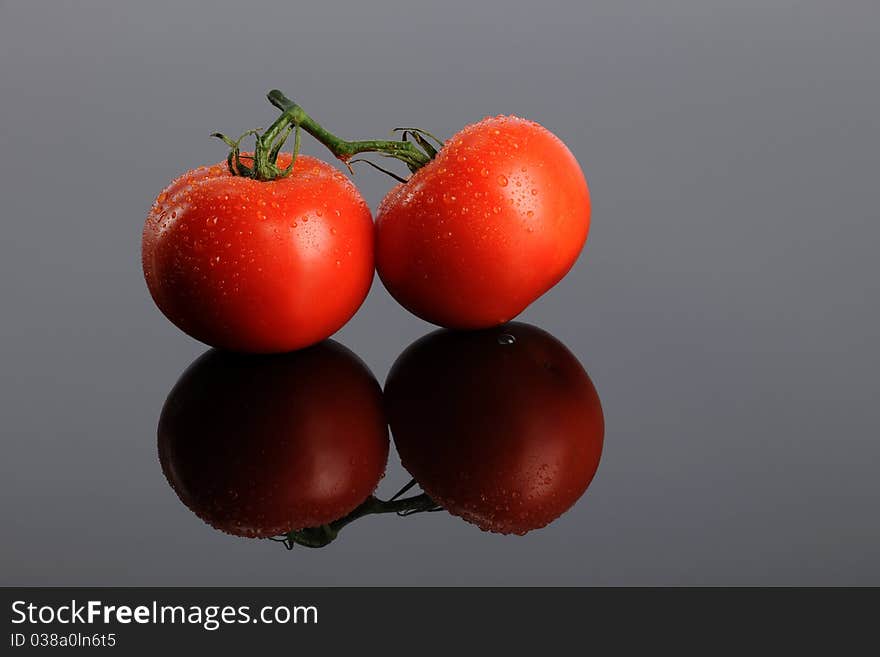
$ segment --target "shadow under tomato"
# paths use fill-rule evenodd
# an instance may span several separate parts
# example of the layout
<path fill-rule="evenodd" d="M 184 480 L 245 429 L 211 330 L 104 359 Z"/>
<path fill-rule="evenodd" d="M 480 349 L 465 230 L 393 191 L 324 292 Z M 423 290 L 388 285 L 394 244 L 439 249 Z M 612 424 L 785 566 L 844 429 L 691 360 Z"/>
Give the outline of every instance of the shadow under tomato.
<path fill-rule="evenodd" d="M 182 502 L 206 523 L 223 532 L 244 537 L 272 537 L 303 528 L 320 527 L 349 513 L 370 497 L 385 471 L 389 442 L 380 386 L 366 366 L 348 349 L 330 340 L 301 351 L 278 356 L 250 356 L 210 350 L 185 370 L 165 401 L 158 427 L 158 451 L 163 473 Z"/>

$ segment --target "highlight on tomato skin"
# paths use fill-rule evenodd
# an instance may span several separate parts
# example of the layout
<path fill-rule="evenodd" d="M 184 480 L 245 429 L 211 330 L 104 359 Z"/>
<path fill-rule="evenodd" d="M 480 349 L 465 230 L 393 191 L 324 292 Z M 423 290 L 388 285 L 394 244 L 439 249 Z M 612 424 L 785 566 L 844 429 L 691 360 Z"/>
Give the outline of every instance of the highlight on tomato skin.
<path fill-rule="evenodd" d="M 604 438 L 604 420 L 600 400 L 592 382 L 575 356 L 550 334 L 528 324 L 512 323 L 498 328 L 474 332 L 436 331 L 415 342 L 395 361 L 385 384 L 385 401 L 393 438 L 403 465 L 430 498 L 445 509 L 484 530 L 504 534 L 522 534 L 546 526 L 571 507 L 587 490 L 599 466 Z"/>
<path fill-rule="evenodd" d="M 166 400 L 158 425 L 158 451 L 163 474 L 182 502 L 206 523 L 223 532 L 242 537 L 271 537 L 304 528 L 316 527 L 345 516 L 370 496 L 385 472 L 389 442 L 380 386 L 368 369 L 350 350 L 330 340 L 295 353 L 276 356 L 253 356 L 210 350 L 194 362 L 181 376 Z"/>

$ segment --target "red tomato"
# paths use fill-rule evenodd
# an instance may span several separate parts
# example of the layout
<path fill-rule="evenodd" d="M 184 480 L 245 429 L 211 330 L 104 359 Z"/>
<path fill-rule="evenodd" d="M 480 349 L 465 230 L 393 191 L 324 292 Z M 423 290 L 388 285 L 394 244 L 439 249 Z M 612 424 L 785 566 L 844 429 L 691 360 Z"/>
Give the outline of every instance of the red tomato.
<path fill-rule="evenodd" d="M 603 444 L 604 422 L 600 401 L 594 387 L 578 360 L 557 340 L 544 331 L 525 324 L 513 323 L 496 329 L 469 333 L 437 331 L 412 344 L 396 361 L 385 385 L 385 400 L 394 440 L 403 465 L 431 498 L 452 513 L 490 532 L 521 534 L 546 525 L 572 506 L 584 494 L 598 467 Z"/>
<path fill-rule="evenodd" d="M 318 526 L 344 516 L 366 499 L 375 489 L 385 470 L 389 444 L 379 385 L 364 364 L 342 345 L 329 341 L 302 351 L 280 356 L 249 356 L 211 350 L 190 366 L 174 387 L 164 405 L 158 427 L 159 458 L 166 478 L 183 503 L 208 524 L 228 534 L 251 537 L 276 536 L 295 529 Z"/>
<path fill-rule="evenodd" d="M 225 163 L 188 171 L 161 193 L 149 213 L 143 233 L 142 262 L 147 285 L 158 307 L 172 322 L 189 335 L 212 346 L 244 352 L 287 352 L 321 341 L 343 326 L 363 302 L 373 279 L 373 226 L 369 209 L 354 185 L 331 165 L 300 154 L 290 177 L 267 182 L 231 175 Z M 280 154 L 278 164 L 282 169 L 290 163 L 290 155 Z"/>
<path fill-rule="evenodd" d="M 377 213 L 377 270 L 386 288 L 404 307 L 425 320 L 445 327 L 471 329 L 498 325 L 513 318 L 554 285 L 571 269 L 585 242 L 589 228 L 591 207 L 588 188 L 580 167 L 566 146 L 554 135 L 537 123 L 514 117 L 494 117 L 466 127 L 450 139 L 434 159 L 386 196 Z"/>

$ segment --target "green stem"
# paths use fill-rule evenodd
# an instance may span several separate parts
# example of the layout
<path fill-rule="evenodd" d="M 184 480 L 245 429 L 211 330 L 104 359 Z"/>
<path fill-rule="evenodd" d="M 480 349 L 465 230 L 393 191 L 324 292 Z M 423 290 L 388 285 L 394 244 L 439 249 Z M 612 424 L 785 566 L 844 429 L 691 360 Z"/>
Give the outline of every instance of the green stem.
<path fill-rule="evenodd" d="M 395 513 L 408 515 L 432 510 L 437 508 L 436 503 L 424 493 L 407 498 L 383 501 L 371 495 L 360 505 L 344 517 L 327 524 L 321 526 L 292 531 L 287 534 L 286 540 L 291 544 L 297 544 L 309 547 L 323 547 L 337 538 L 338 534 L 343 528 L 356 520 L 365 516 L 378 514 Z"/>
<path fill-rule="evenodd" d="M 335 156 L 345 162 L 358 153 L 374 152 L 403 161 L 414 171 L 430 162 L 433 157 L 418 148 L 416 144 L 408 141 L 380 140 L 346 141 L 330 132 L 318 123 L 299 106 L 278 90 L 272 90 L 266 95 L 270 102 L 283 113 L 266 132 L 268 136 L 273 130 L 278 131 L 291 122 L 298 125 L 320 142 Z"/>
<path fill-rule="evenodd" d="M 232 175 L 263 181 L 270 181 L 286 177 L 291 174 L 299 149 L 301 128 L 314 137 L 326 147 L 339 159 L 347 164 L 355 154 L 372 152 L 402 161 L 413 172 L 429 163 L 437 154 L 437 150 L 420 135 L 425 134 L 442 143 L 430 134 L 416 129 L 404 129 L 401 140 L 378 140 L 346 141 L 333 134 L 320 125 L 299 106 L 277 90 L 271 90 L 267 96 L 269 101 L 283 113 L 261 134 L 256 130 L 249 130 L 234 140 L 220 133 L 211 135 L 224 141 L 231 148 L 227 158 L 228 169 Z M 280 149 L 292 131 L 296 133 L 293 154 L 290 165 L 282 170 L 276 164 Z M 251 166 L 243 163 L 240 148 L 241 141 L 248 135 L 254 135 L 255 145 Z M 398 176 L 370 163 L 401 181 Z M 407 134 L 412 135 L 416 142 L 407 141 Z"/>

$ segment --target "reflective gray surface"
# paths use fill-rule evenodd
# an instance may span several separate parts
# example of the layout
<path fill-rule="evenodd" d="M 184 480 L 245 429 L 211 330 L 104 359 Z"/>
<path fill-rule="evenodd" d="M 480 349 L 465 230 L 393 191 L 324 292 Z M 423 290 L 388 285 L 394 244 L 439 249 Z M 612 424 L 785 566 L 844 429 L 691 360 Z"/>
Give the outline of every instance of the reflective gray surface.
<path fill-rule="evenodd" d="M 383 2 L 259 3 L 85 2 L 78 5 L 0 2 L 0 157 L 2 414 L 0 585 L 661 584 L 880 584 L 878 346 L 880 115 L 880 7 L 876 2 L 637 0 L 557 3 Z M 516 113 L 537 120 L 565 139 L 587 173 L 595 205 L 588 247 L 569 276 L 519 317 L 564 341 L 586 367 L 602 399 L 607 425 L 604 454 L 594 483 L 575 507 L 552 525 L 521 538 L 489 535 L 444 513 L 366 519 L 321 551 L 224 536 L 204 524 L 182 505 L 163 477 L 157 459 L 156 422 L 166 395 L 184 369 L 205 349 L 168 324 L 149 299 L 139 266 L 140 231 L 148 205 L 170 178 L 190 167 L 223 158 L 223 148 L 206 135 L 268 124 L 274 115 L 262 95 L 273 86 L 283 89 L 332 130 L 351 136 L 379 136 L 398 124 L 414 124 L 444 136 L 487 114 Z M 402 311 L 376 281 L 365 305 L 336 338 L 359 355 L 382 383 L 397 354 L 432 327 Z M 373 208 L 389 187 L 388 179 L 365 168 L 355 178 Z M 380 492 L 391 493 L 409 480 L 393 452 Z"/>

